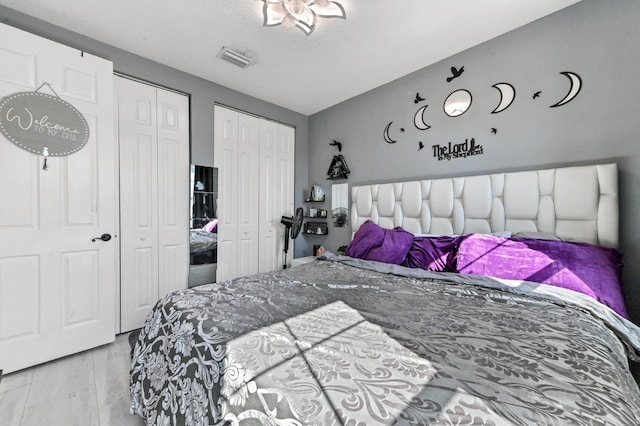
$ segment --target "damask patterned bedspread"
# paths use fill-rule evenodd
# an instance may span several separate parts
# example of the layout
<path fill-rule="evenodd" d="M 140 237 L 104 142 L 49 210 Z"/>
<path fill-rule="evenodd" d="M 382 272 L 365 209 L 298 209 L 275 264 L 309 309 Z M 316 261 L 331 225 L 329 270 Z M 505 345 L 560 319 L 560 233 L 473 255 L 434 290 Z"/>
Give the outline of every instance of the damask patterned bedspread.
<path fill-rule="evenodd" d="M 487 288 L 472 284 L 470 276 L 457 277 L 457 282 L 444 279 L 444 274 L 402 277 L 403 268 L 395 267 L 392 274 L 376 271 L 375 262 L 317 261 L 302 266 L 172 293 L 163 298 L 149 315 L 133 353 L 130 380 L 133 412 L 142 416 L 148 425 L 331 425 L 367 426 L 385 424 L 414 425 L 601 425 L 640 425 L 640 392 L 628 369 L 627 352 L 635 357 L 640 335 L 635 326 L 608 310 L 564 300 L 541 285 L 504 285 L 496 281 Z"/>

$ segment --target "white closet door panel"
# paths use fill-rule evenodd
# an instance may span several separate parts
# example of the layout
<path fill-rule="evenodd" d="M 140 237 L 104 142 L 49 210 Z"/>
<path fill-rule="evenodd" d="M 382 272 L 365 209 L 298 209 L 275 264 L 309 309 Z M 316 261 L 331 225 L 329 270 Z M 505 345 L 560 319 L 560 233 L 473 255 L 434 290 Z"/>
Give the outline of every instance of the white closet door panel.
<path fill-rule="evenodd" d="M 292 127 L 280 125 L 278 135 L 278 155 L 280 167 L 279 178 L 280 176 L 280 193 L 281 209 L 291 215 L 295 213 L 294 203 L 295 181 L 295 129 Z"/>
<path fill-rule="evenodd" d="M 8 340 L 16 338 L 33 338 L 38 336 L 41 321 L 39 293 L 41 283 L 40 279 L 41 261 L 40 255 L 25 255 L 23 256 L 5 257 L 0 260 L 0 340 Z"/>
<path fill-rule="evenodd" d="M 49 157 L 47 170 L 42 170 L 43 159 L 18 148 L 0 135 L 0 198 L 12 209 L 1 209 L 0 218 L 0 365 L 9 372 L 113 341 L 115 334 L 115 286 L 117 274 L 117 241 L 90 241 L 103 233 L 116 234 L 116 214 L 118 202 L 116 187 L 117 177 L 116 148 L 113 135 L 113 70 L 110 62 L 5 25 L 0 23 L 0 97 L 17 92 L 35 90 L 44 82 L 49 83 L 55 92 L 79 110 L 87 120 L 90 130 L 89 140 L 81 150 L 67 157 Z M 48 86 L 39 90 L 55 95 Z"/>
<path fill-rule="evenodd" d="M 36 231 L 39 227 L 40 197 L 40 175 L 41 160 L 36 156 L 11 144 L 3 138 L 0 145 L 0 182 L 12 184 L 0 184 L 0 200 L 12 200 L 11 208 L 0 208 L 0 222 L 7 239 L 17 239 L 24 230 Z"/>
<path fill-rule="evenodd" d="M 214 166 L 218 168 L 218 188 L 219 197 L 217 206 L 218 226 L 217 274 L 217 280 L 220 281 L 236 277 L 238 273 L 238 247 L 237 242 L 238 228 L 238 183 L 236 178 L 238 163 L 238 113 L 227 108 L 216 106 L 214 110 Z"/>
<path fill-rule="evenodd" d="M 287 259 L 284 259 L 284 241 L 286 228 L 279 222 L 282 216 L 293 216 L 295 212 L 293 200 L 294 194 L 294 183 L 293 179 L 294 167 L 294 149 L 295 145 L 294 134 L 294 128 L 265 120 L 261 124 L 261 180 L 264 182 L 261 187 L 261 205 L 269 206 L 262 212 L 261 225 L 261 271 L 268 271 L 281 268 L 283 264 L 288 264 L 293 255 L 293 242 L 290 241 Z"/>
<path fill-rule="evenodd" d="M 291 216 L 295 214 L 294 199 L 294 181 L 295 159 L 295 129 L 288 126 L 280 125 L 278 135 L 278 161 L 279 169 L 278 173 L 279 181 L 279 194 L 280 210 Z M 290 242 L 288 254 L 288 259 L 293 259 L 295 240 Z M 284 238 L 284 229 L 278 228 L 278 236 L 277 241 L 282 245 Z M 278 249 L 282 251 L 283 247 L 279 244 Z"/>
<path fill-rule="evenodd" d="M 238 122 L 238 167 L 236 173 L 236 177 L 238 181 L 238 198 L 239 202 L 238 219 L 238 277 L 258 273 L 259 248 L 259 218 L 261 207 L 259 203 L 259 173 L 260 137 L 259 133 L 260 127 L 260 120 L 255 117 L 239 113 Z"/>
<path fill-rule="evenodd" d="M 80 251 L 63 253 L 61 275 L 63 279 L 62 296 L 62 312 L 63 328 L 67 328 L 98 321 L 99 289 L 99 261 L 97 252 Z M 93 277 L 89 281 L 85 280 L 88 277 Z"/>
<path fill-rule="evenodd" d="M 98 161 L 97 148 L 94 144 L 84 148 L 70 156 L 60 158 L 59 161 L 65 166 L 61 169 L 67 171 L 61 177 L 63 188 L 61 195 L 63 204 L 63 222 L 67 228 L 98 226 L 99 217 L 94 207 L 97 203 L 99 195 L 98 176 L 92 173 L 88 173 L 89 170 L 98 170 L 99 166 Z M 95 128 L 97 124 L 96 117 L 85 116 L 89 126 Z M 84 180 L 82 186 L 77 183 Z"/>
<path fill-rule="evenodd" d="M 283 249 L 284 227 L 280 222 L 281 217 L 286 213 L 280 210 L 278 190 L 278 124 L 267 120 L 261 120 L 260 190 L 260 203 L 261 209 L 259 238 L 260 242 L 260 272 L 265 272 L 275 270 L 283 264 Z M 278 228 L 283 228 L 280 232 Z"/>
<path fill-rule="evenodd" d="M 218 236 L 218 281 L 238 276 L 280 269 L 284 242 L 284 226 L 280 223 L 281 215 L 293 215 L 293 170 L 294 132 L 293 128 L 217 106 L 215 112 L 214 166 L 219 169 Z M 283 198 L 282 190 L 290 192 Z M 294 252 L 291 246 L 289 253 Z"/>
<path fill-rule="evenodd" d="M 156 160 L 158 155 L 156 109 L 156 88 L 118 77 L 117 82 L 119 137 L 120 150 L 121 248 L 121 332 L 141 327 L 150 309 L 159 298 L 157 261 L 158 257 L 157 219 L 158 209 L 158 173 Z"/>
<path fill-rule="evenodd" d="M 19 44 L 11 44 L 3 43 L 0 47 L 0 61 L 3 65 L 0 69 L 0 91 L 3 93 L 10 93 L 21 87 L 24 91 L 36 89 L 36 60 L 37 56 L 38 42 L 32 42 L 24 37 L 20 37 L 20 41 L 26 43 L 24 47 Z M 3 34 L 9 34 L 10 30 L 0 29 Z"/>
<path fill-rule="evenodd" d="M 129 253 L 132 257 L 130 266 L 126 272 L 132 277 L 125 282 L 136 281 L 135 287 L 123 293 L 127 295 L 127 300 L 122 302 L 122 313 L 126 310 L 135 312 L 136 322 L 132 322 L 127 328 L 135 326 L 141 318 L 146 317 L 146 315 L 157 301 L 159 297 L 157 281 L 158 274 L 157 267 L 157 248 L 153 246 L 137 247 Z"/>
<path fill-rule="evenodd" d="M 159 274 L 159 295 L 162 296 L 170 291 L 187 288 L 188 284 L 189 262 L 189 146 L 189 100 L 187 96 L 160 89 L 157 89 L 158 119 L 158 175 L 159 185 L 158 202 Z"/>

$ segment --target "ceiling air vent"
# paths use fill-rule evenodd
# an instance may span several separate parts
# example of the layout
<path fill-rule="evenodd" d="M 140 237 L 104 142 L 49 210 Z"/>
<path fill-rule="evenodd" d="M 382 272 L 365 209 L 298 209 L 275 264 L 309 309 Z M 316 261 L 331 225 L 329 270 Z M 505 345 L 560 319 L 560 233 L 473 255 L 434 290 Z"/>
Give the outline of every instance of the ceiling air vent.
<path fill-rule="evenodd" d="M 253 63 L 255 59 L 247 55 L 247 53 L 229 48 L 230 47 L 223 46 L 217 56 L 222 59 L 242 68 L 245 68 Z"/>

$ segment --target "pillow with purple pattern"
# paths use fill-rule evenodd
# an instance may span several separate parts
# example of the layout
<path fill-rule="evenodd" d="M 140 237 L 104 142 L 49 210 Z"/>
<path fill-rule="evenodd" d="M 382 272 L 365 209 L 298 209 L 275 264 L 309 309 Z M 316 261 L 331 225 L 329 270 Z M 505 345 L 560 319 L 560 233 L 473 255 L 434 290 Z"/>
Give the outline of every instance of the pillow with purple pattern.
<path fill-rule="evenodd" d="M 486 275 L 498 278 L 528 281 L 547 284 L 572 290 L 585 294 L 608 306 L 625 318 L 629 318 L 625 305 L 621 281 L 622 255 L 619 251 L 586 243 L 524 238 L 504 238 L 479 234 L 472 234 L 460 237 L 455 259 L 457 271 L 464 274 Z"/>
<path fill-rule="evenodd" d="M 413 240 L 412 244 L 402 265 L 406 267 L 423 269 L 432 271 L 449 272 L 454 272 L 454 258 L 455 254 L 457 237 L 451 236 L 416 236 Z"/>
<path fill-rule="evenodd" d="M 414 235 L 399 227 L 392 229 L 383 228 L 376 224 L 368 220 L 356 232 L 353 239 L 345 251 L 345 255 L 352 257 L 399 265 L 403 262 L 411 246 Z"/>

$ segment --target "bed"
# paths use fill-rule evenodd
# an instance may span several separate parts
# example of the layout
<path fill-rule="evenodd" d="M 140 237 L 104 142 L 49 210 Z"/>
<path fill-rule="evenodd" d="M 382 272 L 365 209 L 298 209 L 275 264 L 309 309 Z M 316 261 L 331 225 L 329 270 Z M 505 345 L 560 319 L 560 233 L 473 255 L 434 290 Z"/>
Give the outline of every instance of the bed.
<path fill-rule="evenodd" d="M 133 349 L 130 375 L 131 411 L 143 417 L 147 425 L 338 425 L 585 424 L 640 425 L 640 392 L 629 370 L 629 362 L 640 358 L 640 329 L 627 319 L 620 281 L 621 255 L 618 251 L 617 170 L 613 164 L 352 187 L 352 220 L 354 235 L 344 257 L 329 253 L 308 264 L 166 294 L 152 309 Z"/>

